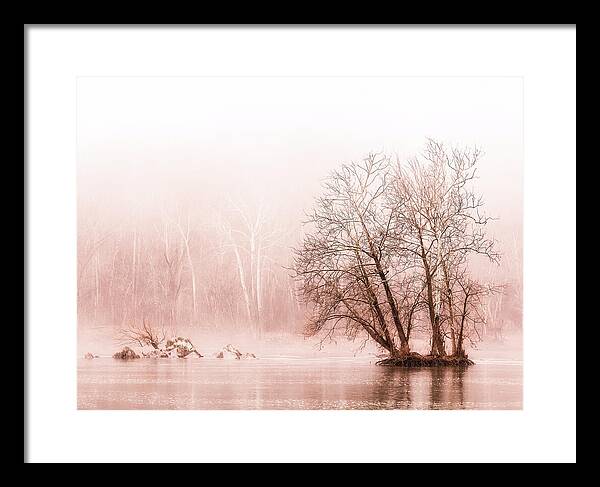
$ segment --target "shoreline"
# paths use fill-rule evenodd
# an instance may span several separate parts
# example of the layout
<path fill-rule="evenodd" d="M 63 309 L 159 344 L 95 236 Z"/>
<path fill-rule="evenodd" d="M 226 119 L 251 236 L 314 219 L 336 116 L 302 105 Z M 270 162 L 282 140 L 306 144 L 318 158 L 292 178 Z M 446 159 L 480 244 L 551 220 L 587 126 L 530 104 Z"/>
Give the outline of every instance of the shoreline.
<path fill-rule="evenodd" d="M 148 363 L 163 362 L 167 363 L 178 362 L 202 362 L 219 363 L 256 362 L 302 364 L 358 364 L 369 365 L 383 367 L 395 367 L 400 368 L 423 369 L 439 367 L 469 367 L 475 365 L 499 365 L 522 366 L 522 360 L 478 359 L 476 362 L 468 358 L 422 356 L 418 357 L 412 356 L 402 358 L 380 357 L 353 357 L 343 356 L 313 357 L 270 355 L 257 357 L 253 360 L 243 359 L 222 359 L 210 356 L 185 358 L 173 357 L 169 358 L 143 357 L 136 359 L 116 359 L 109 355 L 100 355 L 91 360 L 83 357 L 78 357 L 79 364 L 92 363 L 98 360 L 103 363 L 110 361 L 130 363 Z"/>

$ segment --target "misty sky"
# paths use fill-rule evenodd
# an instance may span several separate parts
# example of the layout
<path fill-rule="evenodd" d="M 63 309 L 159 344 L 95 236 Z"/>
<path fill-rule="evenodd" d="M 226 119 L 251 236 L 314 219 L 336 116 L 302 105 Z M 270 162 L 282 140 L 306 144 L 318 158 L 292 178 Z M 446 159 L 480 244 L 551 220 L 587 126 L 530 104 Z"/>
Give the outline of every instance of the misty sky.
<path fill-rule="evenodd" d="M 499 217 L 495 232 L 520 232 L 522 204 L 523 127 L 522 122 L 522 79 L 516 78 L 287 77 L 165 77 L 161 78 L 87 77 L 78 79 L 78 186 L 80 199 L 108 209 L 111 205 L 122 211 L 128 204 L 143 209 L 155 208 L 157 200 L 188 199 L 218 209 L 229 197 L 251 203 L 260 200 L 290 221 L 299 221 L 319 189 L 322 179 L 337 165 L 364 157 L 370 151 L 384 151 L 404 159 L 420 152 L 428 136 L 451 144 L 480 146 L 486 154 L 480 163 L 478 189 L 484 194 L 488 214 Z"/>

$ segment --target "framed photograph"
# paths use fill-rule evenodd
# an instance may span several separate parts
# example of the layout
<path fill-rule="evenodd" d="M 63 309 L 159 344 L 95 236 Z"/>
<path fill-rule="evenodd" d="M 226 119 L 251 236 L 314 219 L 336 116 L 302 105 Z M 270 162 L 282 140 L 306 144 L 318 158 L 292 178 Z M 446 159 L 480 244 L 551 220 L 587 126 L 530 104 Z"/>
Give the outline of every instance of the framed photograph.
<path fill-rule="evenodd" d="M 576 255 L 554 250 L 575 243 L 575 26 L 549 28 L 262 27 L 26 26 L 26 97 L 28 190 L 28 289 L 26 397 L 26 461 L 238 462 L 575 461 L 575 292 L 574 283 Z M 462 446 L 422 454 L 431 441 Z"/>

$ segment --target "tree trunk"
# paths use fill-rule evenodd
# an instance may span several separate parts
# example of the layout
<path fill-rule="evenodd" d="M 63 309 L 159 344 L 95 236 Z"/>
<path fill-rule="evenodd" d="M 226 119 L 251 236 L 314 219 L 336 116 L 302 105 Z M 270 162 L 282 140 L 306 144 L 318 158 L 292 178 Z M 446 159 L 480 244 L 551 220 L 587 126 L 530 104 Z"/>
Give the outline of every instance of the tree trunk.
<path fill-rule="evenodd" d="M 243 265 L 239 251 L 236 245 L 233 244 L 234 253 L 236 257 L 236 262 L 237 264 L 240 283 L 243 293 L 246 309 L 248 318 L 252 323 L 252 316 L 251 303 L 248 289 L 247 288 L 245 280 L 245 275 Z"/>
<path fill-rule="evenodd" d="M 462 331 L 459 334 L 459 336 L 456 348 L 456 356 L 460 357 L 464 357 L 465 356 L 464 343 Z"/>
<path fill-rule="evenodd" d="M 453 298 L 447 266 L 444 260 L 443 267 L 444 278 L 448 303 L 450 326 L 452 345 L 452 356 L 455 356 L 457 352 L 456 343 L 455 328 L 455 319 Z"/>
<path fill-rule="evenodd" d="M 385 291 L 387 300 L 390 307 L 393 319 L 400 341 L 400 349 L 401 353 L 408 354 L 410 350 L 408 339 L 405 333 L 400 320 L 398 310 L 386 276 L 382 268 L 378 259 L 375 260 L 377 270 Z"/>
<path fill-rule="evenodd" d="M 137 317 L 136 312 L 137 299 L 136 294 L 136 288 L 137 284 L 136 277 L 136 271 L 137 249 L 137 228 L 138 227 L 134 226 L 133 240 L 132 259 L 132 310 L 133 322 L 135 323 Z"/>
<path fill-rule="evenodd" d="M 372 286 L 368 276 L 365 270 L 363 262 L 358 251 L 355 249 L 355 254 L 361 271 L 363 282 L 367 296 L 369 299 L 371 307 L 375 314 L 386 341 L 389 345 L 388 351 L 389 350 L 391 354 L 394 348 L 393 340 L 387 326 L 386 320 L 376 295 L 372 288 Z"/>
<path fill-rule="evenodd" d="M 441 327 L 439 322 L 441 317 L 437 313 L 434 318 L 434 322 L 432 328 L 432 346 L 431 355 L 440 356 L 445 356 L 446 354 L 445 348 L 444 339 L 441 332 Z"/>
<path fill-rule="evenodd" d="M 195 322 L 197 313 L 197 309 L 196 286 L 196 280 L 195 271 L 192 260 L 189 246 L 187 238 L 185 242 L 186 249 L 186 253 L 188 262 L 190 269 L 191 275 L 192 297 L 192 321 Z"/>
<path fill-rule="evenodd" d="M 432 332 L 432 342 L 431 355 L 441 356 L 445 356 L 445 350 L 443 338 L 441 335 L 440 323 L 440 316 L 436 308 L 436 303 L 434 302 L 433 277 L 430 271 L 430 268 L 424 253 L 422 253 L 421 258 L 423 263 L 427 290 L 427 302 Z M 424 249 L 423 241 L 420 246 Z"/>
<path fill-rule="evenodd" d="M 195 322 L 197 311 L 196 285 L 196 281 L 195 270 L 193 264 L 189 243 L 189 235 L 190 229 L 189 216 L 188 212 L 187 217 L 186 231 L 184 231 L 178 218 L 177 223 L 177 227 L 181 235 L 184 245 L 187 259 L 190 270 L 191 276 L 192 298 L 192 321 Z"/>
<path fill-rule="evenodd" d="M 400 348 L 401 353 L 409 353 L 410 348 L 407 337 L 402 326 L 397 307 L 396 302 L 391 291 L 387 277 L 384 271 L 372 240 L 367 228 L 361 216 L 361 225 L 368 239 L 370 253 L 376 267 L 377 273 L 381 281 L 385 291 L 387 301 L 391 311 L 394 324 L 396 328 L 401 345 Z"/>
<path fill-rule="evenodd" d="M 94 310 L 94 321 L 97 321 L 98 310 L 100 298 L 100 291 L 99 262 L 99 250 L 98 250 L 95 257 L 95 275 L 94 279 L 95 285 Z"/>
<path fill-rule="evenodd" d="M 466 310 L 469 297 L 470 295 L 466 294 L 464 303 L 463 308 L 463 312 L 460 325 L 456 352 L 457 356 L 463 357 L 465 356 L 464 345 L 464 326 L 466 315 Z"/>
<path fill-rule="evenodd" d="M 259 240 L 256 247 L 256 267 L 255 272 L 256 276 L 255 281 L 256 319 L 256 334 L 259 339 L 262 334 L 261 324 L 262 314 L 262 292 L 261 257 L 261 246 Z"/>
<path fill-rule="evenodd" d="M 452 356 L 457 356 L 457 345 L 455 331 L 453 326 L 451 329 L 451 333 L 452 351 Z"/>

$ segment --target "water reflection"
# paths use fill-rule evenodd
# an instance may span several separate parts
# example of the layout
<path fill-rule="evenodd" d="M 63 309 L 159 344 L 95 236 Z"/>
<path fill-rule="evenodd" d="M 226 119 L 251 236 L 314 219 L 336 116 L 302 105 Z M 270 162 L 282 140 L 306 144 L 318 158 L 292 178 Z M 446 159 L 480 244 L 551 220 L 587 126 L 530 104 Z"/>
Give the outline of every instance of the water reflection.
<path fill-rule="evenodd" d="M 260 360 L 249 362 L 226 362 L 215 360 L 145 360 L 126 363 L 110 359 L 98 359 L 91 361 L 80 361 L 78 369 L 78 407 L 82 409 L 465 409 L 520 409 L 522 405 L 522 365 L 477 365 L 471 368 L 444 368 L 406 369 L 376 366 L 368 363 L 315 361 Z"/>
<path fill-rule="evenodd" d="M 462 368 L 441 368 L 409 369 L 387 367 L 374 369 L 377 375 L 373 395 L 379 407 L 393 409 L 397 408 L 408 409 L 421 408 L 430 409 L 462 409 L 465 405 L 465 385 L 468 369 Z"/>
<path fill-rule="evenodd" d="M 460 367 L 451 369 L 452 381 L 452 386 L 449 393 L 449 402 L 458 406 L 456 407 L 464 408 L 464 377 L 468 370 L 468 369 Z"/>
<path fill-rule="evenodd" d="M 393 409 L 401 407 L 410 408 L 412 403 L 411 398 L 411 378 L 410 369 L 406 369 L 389 367 L 383 367 L 375 370 L 378 376 L 376 383 L 375 396 L 376 402 L 380 404 L 382 408 Z"/>
<path fill-rule="evenodd" d="M 430 391 L 430 403 L 429 405 L 430 409 L 437 409 L 441 403 L 443 405 L 443 395 L 445 391 L 445 376 L 448 372 L 447 368 L 440 368 L 435 367 L 427 369 L 431 376 L 430 382 L 431 384 Z"/>

